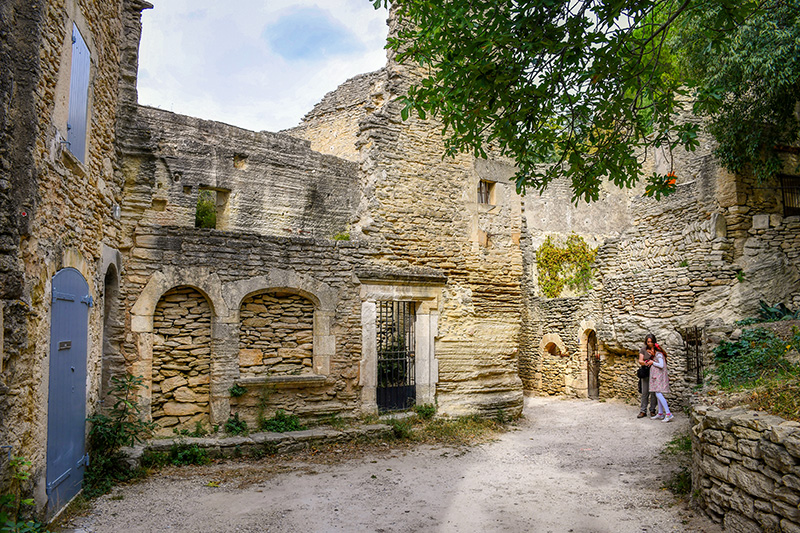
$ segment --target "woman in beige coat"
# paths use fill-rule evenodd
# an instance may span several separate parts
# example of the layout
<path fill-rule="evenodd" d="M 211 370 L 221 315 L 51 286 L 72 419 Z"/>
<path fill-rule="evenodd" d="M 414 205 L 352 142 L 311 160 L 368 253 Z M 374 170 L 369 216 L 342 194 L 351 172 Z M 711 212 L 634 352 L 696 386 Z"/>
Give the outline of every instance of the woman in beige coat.
<path fill-rule="evenodd" d="M 650 358 L 648 362 L 650 367 L 649 391 L 655 394 L 658 404 L 658 414 L 650 418 L 660 420 L 664 422 L 670 422 L 674 418 L 662 393 L 670 392 L 668 371 L 667 364 L 667 356 L 665 350 L 657 343 L 654 335 L 648 334 L 646 338 L 646 351 Z"/>

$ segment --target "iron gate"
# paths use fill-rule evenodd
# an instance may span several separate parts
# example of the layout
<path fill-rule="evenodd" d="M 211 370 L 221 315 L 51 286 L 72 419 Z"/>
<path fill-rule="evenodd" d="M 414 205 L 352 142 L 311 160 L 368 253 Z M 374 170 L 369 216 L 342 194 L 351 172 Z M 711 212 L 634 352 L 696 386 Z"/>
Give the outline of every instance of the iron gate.
<path fill-rule="evenodd" d="M 592 330 L 587 339 L 587 348 L 586 346 L 587 356 L 588 386 L 587 396 L 591 399 L 599 399 L 599 389 L 600 353 L 597 348 L 597 342 L 596 333 Z"/>
<path fill-rule="evenodd" d="M 414 334 L 415 306 L 413 302 L 390 301 L 377 302 L 377 321 L 376 325 L 377 341 L 377 381 L 376 398 L 379 411 L 389 411 L 406 409 L 414 405 L 416 396 L 415 385 L 415 338 Z"/>
<path fill-rule="evenodd" d="M 703 360 L 702 345 L 703 329 L 695 326 L 686 328 L 681 332 L 683 337 L 686 356 L 686 368 L 687 376 L 696 375 L 696 383 L 700 385 L 703 381 Z"/>
<path fill-rule="evenodd" d="M 52 281 L 52 297 L 47 442 L 46 491 L 48 498 L 48 514 L 54 513 L 69 502 L 81 489 L 84 469 L 89 460 L 85 452 L 85 440 L 88 316 L 88 310 L 93 304 L 86 281 L 75 268 L 67 268 L 57 272 Z"/>

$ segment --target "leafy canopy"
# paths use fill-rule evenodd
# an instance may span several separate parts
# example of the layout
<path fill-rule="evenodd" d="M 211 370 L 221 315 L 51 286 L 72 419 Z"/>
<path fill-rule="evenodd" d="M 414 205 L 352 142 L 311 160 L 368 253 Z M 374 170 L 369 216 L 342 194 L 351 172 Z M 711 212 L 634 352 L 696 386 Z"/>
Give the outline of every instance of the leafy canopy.
<path fill-rule="evenodd" d="M 692 88 L 701 88 L 697 111 L 721 118 L 711 130 L 722 143 L 722 153 L 749 141 L 746 121 L 728 129 L 723 123 L 727 102 L 745 96 L 758 101 L 753 89 L 769 83 L 773 75 L 783 76 L 796 93 L 798 68 L 777 74 L 775 61 L 756 62 L 747 69 L 726 64 L 726 52 L 735 47 L 742 64 L 747 63 L 747 51 L 757 45 L 763 58 L 783 58 L 793 51 L 788 34 L 779 43 L 764 35 L 776 18 L 771 9 L 755 0 L 485 0 L 398 0 L 395 6 L 400 28 L 388 43 L 400 63 L 419 66 L 419 76 L 402 100 L 404 120 L 413 111 L 423 118 L 430 114 L 440 117 L 444 127 L 446 155 L 469 152 L 484 158 L 490 150 L 515 159 L 519 171 L 515 177 L 518 193 L 530 188 L 543 191 L 552 180 L 565 176 L 571 182 L 574 202 L 598 200 L 601 183 L 606 179 L 621 187 L 631 187 L 644 177 L 643 160 L 657 150 L 696 149 L 699 125 L 676 119 Z M 674 179 L 654 174 L 647 177 L 646 193 L 658 198 L 674 189 Z M 735 160 L 749 162 L 762 157 L 772 138 L 768 139 Z M 781 4 L 783 18 L 798 10 L 794 1 L 773 0 Z M 764 119 L 743 109 L 735 115 L 742 119 Z M 783 91 L 775 100 L 784 103 L 793 96 Z M 371 0 L 376 8 L 389 5 L 389 0 Z M 781 25 L 797 29 L 796 17 Z M 676 68 L 688 57 L 694 58 L 685 69 Z M 778 125 L 790 126 L 785 111 Z M 778 57 L 771 46 L 783 47 Z"/>

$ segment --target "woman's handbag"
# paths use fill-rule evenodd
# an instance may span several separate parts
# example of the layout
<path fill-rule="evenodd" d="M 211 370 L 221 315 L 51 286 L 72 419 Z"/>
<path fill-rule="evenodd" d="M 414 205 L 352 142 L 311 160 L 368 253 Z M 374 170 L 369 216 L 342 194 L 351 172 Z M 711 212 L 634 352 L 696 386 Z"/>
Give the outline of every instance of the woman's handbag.
<path fill-rule="evenodd" d="M 649 379 L 650 371 L 650 367 L 648 366 L 640 366 L 638 370 L 637 369 L 637 374 L 638 378 L 643 379 Z"/>

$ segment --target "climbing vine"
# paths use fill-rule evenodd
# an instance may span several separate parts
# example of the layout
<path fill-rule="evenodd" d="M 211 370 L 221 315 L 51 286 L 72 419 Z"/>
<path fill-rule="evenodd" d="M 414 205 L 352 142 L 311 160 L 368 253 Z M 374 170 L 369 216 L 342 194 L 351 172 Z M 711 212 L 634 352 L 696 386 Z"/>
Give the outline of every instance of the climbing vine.
<path fill-rule="evenodd" d="M 559 297 L 565 286 L 583 293 L 591 289 L 592 267 L 598 248 L 591 249 L 582 237 L 573 233 L 567 238 L 565 246 L 558 246 L 549 235 L 538 250 L 536 257 L 539 287 L 544 295 L 550 298 Z"/>

